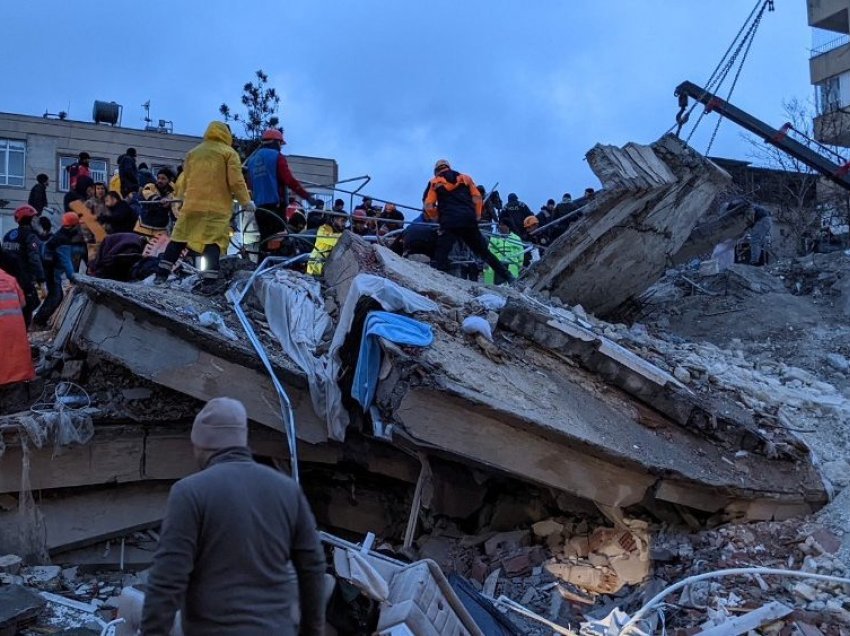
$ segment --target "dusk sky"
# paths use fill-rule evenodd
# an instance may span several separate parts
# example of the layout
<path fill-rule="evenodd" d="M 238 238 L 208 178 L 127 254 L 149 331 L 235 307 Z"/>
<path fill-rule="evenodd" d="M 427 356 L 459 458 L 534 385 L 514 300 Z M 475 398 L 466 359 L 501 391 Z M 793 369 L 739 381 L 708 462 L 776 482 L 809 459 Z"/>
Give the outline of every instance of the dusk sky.
<path fill-rule="evenodd" d="M 70 118 L 89 121 L 95 98 L 124 105 L 123 126 L 143 127 L 143 103 L 150 99 L 152 118 L 173 120 L 175 132 L 200 135 L 223 101 L 237 107 L 242 86 L 261 67 L 282 95 L 280 115 L 288 139 L 287 153 L 336 158 L 342 178 L 371 174 L 370 194 L 417 206 L 435 159 L 444 158 L 488 188 L 498 181 L 502 196 L 514 191 L 536 210 L 548 198 L 598 185 L 583 157 L 595 143 L 653 142 L 675 122 L 674 86 L 686 79 L 703 84 L 754 5 L 754 0 L 569 0 L 433 2 L 257 0 L 247 3 L 212 0 L 149 1 L 141 3 L 6 0 L 3 4 L 3 89 L 0 93 L 0 111 L 38 115 L 68 109 Z M 804 0 L 776 0 L 776 11 L 766 15 L 731 101 L 777 127 L 784 122 L 783 101 L 793 98 L 811 100 L 807 65 L 811 43 Z M 735 125 L 724 121 L 711 154 L 746 159 L 752 151 Z M 703 153 L 714 122 L 713 117 L 703 123 L 691 143 Z"/>

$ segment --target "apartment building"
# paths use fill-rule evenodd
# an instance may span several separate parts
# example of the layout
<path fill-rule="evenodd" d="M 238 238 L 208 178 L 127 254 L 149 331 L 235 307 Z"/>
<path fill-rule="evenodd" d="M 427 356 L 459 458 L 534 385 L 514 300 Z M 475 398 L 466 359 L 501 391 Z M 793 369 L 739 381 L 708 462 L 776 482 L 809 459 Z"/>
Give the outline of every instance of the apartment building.
<path fill-rule="evenodd" d="M 65 167 L 75 161 L 79 152 L 86 151 L 91 155 L 90 166 L 94 179 L 107 182 L 117 164 L 117 158 L 130 147 L 137 148 L 137 163 L 146 163 L 154 172 L 161 166 L 176 167 L 182 163 L 187 151 L 201 141 L 200 137 L 171 133 L 161 129 L 143 130 L 105 124 L 17 114 L 0 113 L 0 200 L 7 201 L 0 211 L 0 232 L 4 233 L 13 226 L 12 212 L 18 205 L 25 203 L 38 174 L 43 173 L 49 175 L 48 199 L 52 207 L 61 208 L 64 194 L 68 189 L 68 174 Z M 294 176 L 303 182 L 331 184 L 338 180 L 338 165 L 334 159 L 287 155 Z M 330 199 L 333 192 L 313 188 L 320 197 Z"/>
<path fill-rule="evenodd" d="M 813 45 L 810 61 L 810 72 L 811 82 L 815 88 L 816 114 L 814 121 L 815 139 L 826 144 L 850 147 L 850 0 L 807 0 L 808 23 L 813 29 Z"/>

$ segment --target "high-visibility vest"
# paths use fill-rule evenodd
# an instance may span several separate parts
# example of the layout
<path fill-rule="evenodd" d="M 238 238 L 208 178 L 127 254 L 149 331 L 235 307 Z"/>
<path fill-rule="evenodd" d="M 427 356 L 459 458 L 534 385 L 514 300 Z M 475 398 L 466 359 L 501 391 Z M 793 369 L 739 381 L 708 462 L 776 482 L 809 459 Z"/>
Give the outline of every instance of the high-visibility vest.
<path fill-rule="evenodd" d="M 489 251 L 493 254 L 506 266 L 513 276 L 518 276 L 524 261 L 524 246 L 520 238 L 514 232 L 507 235 L 494 235 L 489 242 Z M 488 266 L 484 272 L 484 280 L 485 284 L 493 284 L 495 277 L 494 271 Z"/>
<path fill-rule="evenodd" d="M 33 380 L 35 376 L 25 322 L 23 317 L 22 308 L 26 302 L 23 292 L 15 279 L 4 271 L 0 269 L 0 340 L 3 344 L 3 355 L 0 355 L 0 385 Z"/>
<path fill-rule="evenodd" d="M 311 254 L 307 267 L 307 273 L 316 276 L 321 276 L 323 273 L 325 262 L 333 249 L 336 245 L 341 233 L 335 232 L 330 225 L 324 224 L 317 230 L 315 246 Z"/>

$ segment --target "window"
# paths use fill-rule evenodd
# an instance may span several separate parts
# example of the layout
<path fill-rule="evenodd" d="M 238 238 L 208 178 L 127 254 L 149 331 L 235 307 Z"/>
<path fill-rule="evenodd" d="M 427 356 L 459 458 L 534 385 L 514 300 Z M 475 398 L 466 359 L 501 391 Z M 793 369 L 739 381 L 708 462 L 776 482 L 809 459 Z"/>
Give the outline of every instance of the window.
<path fill-rule="evenodd" d="M 823 82 L 817 85 L 817 109 L 820 114 L 825 114 L 836 111 L 840 108 L 840 83 L 839 76 L 834 76 L 827 79 Z"/>
<path fill-rule="evenodd" d="M 26 146 L 25 142 L 12 140 L 0 139 L 0 186 L 10 186 L 23 187 L 25 184 L 25 158 Z"/>
<path fill-rule="evenodd" d="M 67 192 L 70 188 L 70 176 L 66 168 L 77 161 L 78 157 L 59 156 L 59 173 L 57 181 L 60 191 Z M 94 182 L 103 182 L 108 185 L 109 178 L 108 169 L 108 161 L 101 159 L 90 159 L 89 166 L 91 173 L 91 177 Z"/>

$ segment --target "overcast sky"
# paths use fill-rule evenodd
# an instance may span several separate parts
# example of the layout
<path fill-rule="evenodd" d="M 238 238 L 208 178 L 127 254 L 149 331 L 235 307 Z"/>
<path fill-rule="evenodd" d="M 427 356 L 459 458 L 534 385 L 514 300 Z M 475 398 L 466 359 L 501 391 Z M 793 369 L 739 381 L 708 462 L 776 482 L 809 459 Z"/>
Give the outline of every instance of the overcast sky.
<path fill-rule="evenodd" d="M 282 95 L 280 115 L 288 139 L 288 153 L 336 158 L 342 178 L 371 174 L 370 194 L 416 205 L 436 159 L 445 158 L 488 188 L 497 181 L 503 197 L 512 190 L 536 209 L 548 198 L 598 185 L 583 157 L 595 143 L 652 142 L 672 125 L 677 108 L 672 90 L 684 79 L 703 84 L 754 5 L 754 0 L 560 0 L 506 1 L 253 0 L 249 2 L 210 0 L 148 0 L 142 3 L 5 0 L 3 10 L 1 111 L 39 115 L 69 109 L 71 119 L 89 120 L 95 98 L 124 104 L 124 126 L 143 127 L 141 104 L 150 99 L 152 118 L 173 120 L 175 132 L 200 135 L 223 101 L 238 106 L 241 87 L 261 67 Z M 776 0 L 776 12 L 766 14 L 732 101 L 776 126 L 784 122 L 782 103 L 791 98 L 811 99 L 807 62 L 811 43 L 804 0 Z M 711 154 L 746 159 L 751 152 L 735 125 L 724 122 Z M 714 119 L 702 124 L 692 144 L 703 153 Z"/>

